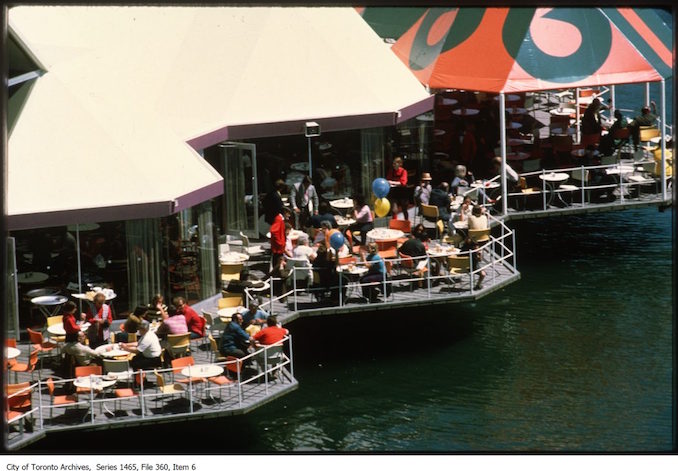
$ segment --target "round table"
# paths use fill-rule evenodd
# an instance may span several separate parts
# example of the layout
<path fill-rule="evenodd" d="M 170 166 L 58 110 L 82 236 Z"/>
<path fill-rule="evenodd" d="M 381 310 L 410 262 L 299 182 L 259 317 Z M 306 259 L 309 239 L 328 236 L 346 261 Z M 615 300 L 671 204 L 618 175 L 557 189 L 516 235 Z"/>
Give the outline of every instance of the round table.
<path fill-rule="evenodd" d="M 518 101 L 520 100 L 520 96 L 515 94 L 507 94 L 509 95 L 505 95 L 505 101 L 508 102 L 513 102 Z M 500 96 L 498 95 L 494 97 L 494 100 L 498 101 L 500 100 Z"/>
<path fill-rule="evenodd" d="M 511 146 L 530 145 L 534 143 L 530 140 L 528 139 L 510 138 L 509 138 L 506 145 Z"/>
<path fill-rule="evenodd" d="M 34 284 L 41 283 L 45 281 L 49 278 L 48 274 L 40 272 L 34 271 L 30 272 L 18 273 L 17 278 L 18 283 L 23 284 Z"/>
<path fill-rule="evenodd" d="M 453 114 L 459 116 L 474 116 L 480 113 L 478 109 L 470 108 L 459 108 L 461 109 L 456 109 L 452 111 Z"/>
<path fill-rule="evenodd" d="M 131 353 L 118 347 L 116 343 L 112 345 L 107 344 L 105 345 L 101 345 L 94 350 L 99 354 L 106 358 L 111 358 L 128 356 Z"/>
<path fill-rule="evenodd" d="M 219 256 L 219 260 L 220 264 L 224 265 L 228 265 L 241 264 L 249 259 L 249 255 L 243 253 L 237 252 L 228 252 Z"/>
<path fill-rule="evenodd" d="M 73 293 L 72 296 L 78 299 L 93 302 L 93 297 L 91 298 L 85 293 Z M 111 291 L 104 292 L 102 291 L 105 296 L 105 302 L 110 301 L 116 298 L 117 294 Z"/>
<path fill-rule="evenodd" d="M 419 121 L 430 122 L 434 121 L 434 117 L 433 114 L 428 113 L 426 114 L 420 115 L 415 118 Z"/>
<path fill-rule="evenodd" d="M 460 252 L 460 249 L 450 245 L 440 245 L 436 246 L 430 246 L 428 250 L 427 249 L 427 254 L 431 257 L 438 258 L 447 257 L 455 254 Z"/>
<path fill-rule="evenodd" d="M 518 129 L 522 127 L 523 126 L 522 123 L 514 121 L 509 121 L 507 122 L 506 123 L 506 128 L 509 129 Z"/>
<path fill-rule="evenodd" d="M 270 288 L 270 284 L 268 281 L 264 281 L 261 286 L 256 287 L 252 287 L 246 288 L 247 290 L 255 292 L 259 292 L 266 291 Z"/>
<path fill-rule="evenodd" d="M 93 391 L 100 392 L 109 387 L 113 386 L 117 381 L 117 379 L 107 376 L 95 375 L 90 376 L 84 376 L 76 378 L 73 382 L 74 386 L 81 388 L 92 389 Z"/>
<path fill-rule="evenodd" d="M 352 218 L 348 218 L 341 216 L 335 216 L 335 219 L 339 227 L 347 227 L 355 223 L 357 221 L 356 220 Z"/>
<path fill-rule="evenodd" d="M 446 134 L 446 131 L 442 129 L 434 129 L 434 136 L 441 136 Z"/>
<path fill-rule="evenodd" d="M 55 336 L 64 336 L 66 333 L 62 322 L 59 324 L 54 324 L 47 327 L 47 332 Z M 92 325 L 88 322 L 86 322 L 79 325 L 81 331 L 85 331 Z"/>
<path fill-rule="evenodd" d="M 458 230 L 464 230 L 468 229 L 468 220 L 465 220 L 461 221 L 457 221 L 453 222 L 453 226 Z"/>
<path fill-rule="evenodd" d="M 227 322 L 231 322 L 231 316 L 236 313 L 241 312 L 245 310 L 244 306 L 234 306 L 232 307 L 227 307 L 217 310 L 217 314 L 221 319 L 222 321 Z"/>
<path fill-rule="evenodd" d="M 616 165 L 616 166 L 605 169 L 606 174 L 609 175 L 623 175 L 636 172 L 635 171 L 635 167 L 631 165 Z"/>
<path fill-rule="evenodd" d="M 492 189 L 497 188 L 501 185 L 498 182 L 494 181 L 488 181 L 484 182 L 480 181 L 476 181 L 470 184 L 471 189 L 472 188 L 480 188 L 482 187 L 488 189 Z"/>
<path fill-rule="evenodd" d="M 442 98 L 441 103 L 442 105 L 451 106 L 456 105 L 458 102 L 458 100 L 453 98 Z"/>
<path fill-rule="evenodd" d="M 199 365 L 191 365 L 183 368 L 180 373 L 184 376 L 188 377 L 199 378 L 209 378 L 223 374 L 224 368 L 218 365 L 212 364 L 201 364 Z"/>
<path fill-rule="evenodd" d="M 546 205 L 548 205 L 553 201 L 554 195 L 560 200 L 562 204 L 567 205 L 567 204 L 562 198 L 560 194 L 556 191 L 562 183 L 569 179 L 569 174 L 562 172 L 550 172 L 552 173 L 540 174 L 539 177 L 540 179 L 546 182 L 550 190 L 549 198 Z"/>
<path fill-rule="evenodd" d="M 336 270 L 339 272 L 348 274 L 356 276 L 361 276 L 365 274 L 369 271 L 368 267 L 362 265 L 358 266 L 351 264 L 344 265 L 336 266 Z"/>
<path fill-rule="evenodd" d="M 41 296 L 30 299 L 32 303 L 38 306 L 45 317 L 45 319 L 56 314 L 61 306 L 68 301 L 67 297 L 60 295 L 50 295 L 46 296 Z"/>
<path fill-rule="evenodd" d="M 506 107 L 505 109 L 511 114 L 524 114 L 526 113 L 526 109 L 522 107 Z"/>
<path fill-rule="evenodd" d="M 367 232 L 366 235 L 368 241 L 394 240 L 400 238 L 404 237 L 404 232 L 400 230 L 385 228 L 376 228 Z"/>
<path fill-rule="evenodd" d="M 564 107 L 562 108 L 556 108 L 549 111 L 550 114 L 560 116 L 568 116 L 572 115 L 576 113 L 576 111 L 574 108 Z"/>
<path fill-rule="evenodd" d="M 10 360 L 16 358 L 21 354 L 20 350 L 14 347 L 5 347 L 5 355 L 6 359 Z"/>
<path fill-rule="evenodd" d="M 329 203 L 333 208 L 341 210 L 345 210 L 350 209 L 354 207 L 354 203 L 352 198 L 345 197 L 343 198 L 342 198 L 330 201 Z"/>
<path fill-rule="evenodd" d="M 290 163 L 290 168 L 297 171 L 306 172 L 308 171 L 308 162 L 296 162 L 291 164 Z"/>

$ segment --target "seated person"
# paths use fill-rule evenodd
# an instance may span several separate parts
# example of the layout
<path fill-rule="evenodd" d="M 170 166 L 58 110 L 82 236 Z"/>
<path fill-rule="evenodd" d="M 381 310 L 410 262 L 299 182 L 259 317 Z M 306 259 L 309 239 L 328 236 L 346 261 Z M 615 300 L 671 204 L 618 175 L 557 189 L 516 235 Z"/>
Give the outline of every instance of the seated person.
<path fill-rule="evenodd" d="M 453 220 L 458 221 L 464 221 L 468 220 L 468 219 L 471 214 L 473 206 L 471 198 L 469 196 L 465 196 L 462 203 L 457 210 L 454 216 L 453 215 Z"/>
<path fill-rule="evenodd" d="M 312 227 L 316 229 L 320 229 L 322 221 L 328 221 L 333 228 L 338 228 L 338 225 L 333 214 L 331 213 L 330 209 L 330 205 L 325 201 L 321 201 L 319 204 L 319 210 L 317 214 L 311 217 L 311 221 Z"/>
<path fill-rule="evenodd" d="M 628 124 L 634 147 L 634 151 L 637 151 L 640 141 L 640 126 L 652 126 L 656 124 L 658 118 L 657 113 L 656 104 L 653 100 L 651 103 L 652 111 L 650 113 L 650 107 L 644 106 L 641 110 L 641 114 L 637 116 Z"/>
<path fill-rule="evenodd" d="M 253 340 L 260 345 L 273 345 L 282 341 L 285 336 L 289 335 L 289 331 L 286 329 L 278 326 L 277 316 L 271 315 L 266 320 L 267 328 L 263 329 L 254 335 Z"/>
<path fill-rule="evenodd" d="M 173 300 L 173 304 L 176 308 L 178 313 L 184 315 L 187 327 L 190 334 L 190 338 L 193 339 L 204 337 L 204 329 L 206 321 L 203 317 L 199 316 L 197 312 L 188 305 L 183 297 L 175 297 Z"/>
<path fill-rule="evenodd" d="M 158 292 L 156 295 L 154 295 L 149 305 L 150 308 L 158 311 L 163 318 L 167 315 L 167 307 L 164 302 L 164 296 Z"/>
<path fill-rule="evenodd" d="M 185 315 L 180 315 L 175 306 L 170 306 L 168 309 L 168 314 L 156 331 L 156 334 L 159 339 L 166 339 L 168 334 L 176 335 L 177 334 L 186 334 L 188 331 Z"/>
<path fill-rule="evenodd" d="M 411 234 L 409 237 L 398 249 L 399 254 L 407 256 L 418 259 L 413 262 L 417 269 L 412 273 L 414 276 L 421 277 L 428 269 L 428 263 L 426 258 L 418 258 L 421 257 L 426 257 L 427 253 L 427 249 L 422 240 Z"/>
<path fill-rule="evenodd" d="M 142 320 L 142 319 L 133 313 L 131 313 L 126 320 L 122 327 L 121 331 L 116 334 L 115 338 L 117 342 L 129 342 L 129 334 L 138 332 L 138 328 Z"/>
<path fill-rule="evenodd" d="M 242 314 L 243 320 L 242 326 L 248 334 L 252 335 L 265 327 L 266 320 L 269 314 L 259 308 L 259 304 L 255 301 L 251 301 L 249 305 L 249 309 Z"/>
<path fill-rule="evenodd" d="M 241 313 L 236 313 L 231 316 L 231 322 L 228 323 L 221 336 L 219 350 L 222 355 L 227 356 L 232 356 L 238 358 L 244 358 L 247 354 L 252 340 L 249 334 L 242 329 L 243 319 Z"/>
<path fill-rule="evenodd" d="M 445 182 L 441 182 L 437 187 L 432 190 L 430 200 L 430 204 L 434 206 L 438 207 L 439 218 L 447 223 L 450 219 L 449 209 L 451 202 L 450 196 L 448 191 L 450 186 Z"/>
<path fill-rule="evenodd" d="M 316 256 L 315 251 L 309 245 L 309 238 L 307 234 L 301 234 L 297 241 L 297 246 L 294 248 L 293 253 L 294 258 L 306 258 L 309 262 L 309 267 Z"/>
<path fill-rule="evenodd" d="M 78 366 L 83 366 L 91 364 L 93 359 L 99 359 L 103 357 L 91 348 L 85 343 L 87 337 L 85 333 L 80 331 L 76 334 L 77 336 L 76 341 L 66 343 L 63 348 L 63 352 L 73 356 Z"/>
<path fill-rule="evenodd" d="M 430 173 L 424 172 L 421 177 L 419 185 L 416 186 L 414 190 L 414 200 L 417 205 L 422 204 L 429 204 L 430 196 L 432 189 L 431 183 L 432 179 Z"/>
<path fill-rule="evenodd" d="M 361 193 L 354 198 L 353 218 L 357 221 L 348 227 L 349 232 L 359 231 L 359 235 L 356 239 L 357 245 L 364 245 L 366 240 L 366 233 L 374 228 L 372 213 L 365 198 Z"/>
<path fill-rule="evenodd" d="M 318 283 L 313 286 L 314 291 L 318 297 L 323 297 L 329 292 L 332 299 L 337 300 L 339 297 L 338 291 L 339 279 L 339 275 L 336 270 L 336 261 L 335 257 L 329 249 L 323 244 L 318 246 L 316 257 L 312 264 L 313 270 L 317 275 L 318 279 Z M 344 296 L 346 291 L 347 281 L 342 280 L 342 288 Z"/>
<path fill-rule="evenodd" d="M 368 243 L 368 254 L 366 258 L 363 252 L 361 255 L 362 262 L 368 262 L 369 264 L 368 272 L 360 279 L 360 284 L 379 282 L 383 282 L 386 276 L 386 271 L 384 262 L 378 252 L 378 245 L 374 242 Z M 367 285 L 362 287 L 363 296 L 373 302 L 376 298 L 376 290 L 371 286 Z"/>
<path fill-rule="evenodd" d="M 473 206 L 471 214 L 468 219 L 468 230 L 480 230 L 489 228 L 489 222 L 483 206 L 479 204 Z"/>
<path fill-rule="evenodd" d="M 412 229 L 411 234 L 418 239 L 425 243 L 429 240 L 429 237 L 427 232 L 423 224 L 419 223 Z"/>
<path fill-rule="evenodd" d="M 333 229 L 331 224 L 327 221 L 322 221 L 320 227 L 319 231 L 317 231 L 315 237 L 313 241 L 313 245 L 317 246 L 321 244 L 327 246 L 326 241 L 329 237 L 329 232 Z"/>
<path fill-rule="evenodd" d="M 470 189 L 470 183 L 472 183 L 472 173 L 468 172 L 466 166 L 462 165 L 457 165 L 455 168 L 455 176 L 450 185 L 450 194 L 454 196 L 461 195 L 466 192 Z"/>
<path fill-rule="evenodd" d="M 160 358 L 162 350 L 159 340 L 155 333 L 150 330 L 150 325 L 148 321 L 143 320 L 139 327 L 140 336 L 138 342 L 126 343 L 121 343 L 120 346 L 123 350 L 136 354 L 129 363 L 133 370 L 144 369 L 150 369 L 162 366 Z"/>

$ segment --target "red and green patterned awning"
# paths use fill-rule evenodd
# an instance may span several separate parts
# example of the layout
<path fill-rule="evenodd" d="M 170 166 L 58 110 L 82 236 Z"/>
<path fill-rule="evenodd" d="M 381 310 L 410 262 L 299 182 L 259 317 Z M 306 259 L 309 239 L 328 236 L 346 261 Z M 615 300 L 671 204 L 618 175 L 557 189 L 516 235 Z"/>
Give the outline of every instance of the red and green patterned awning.
<path fill-rule="evenodd" d="M 364 18 L 381 37 L 397 39 L 392 49 L 422 83 L 433 89 L 453 88 L 494 92 L 516 92 L 655 81 L 672 76 L 673 35 L 668 25 L 652 9 L 621 8 L 409 8 L 367 7 L 358 9 Z"/>

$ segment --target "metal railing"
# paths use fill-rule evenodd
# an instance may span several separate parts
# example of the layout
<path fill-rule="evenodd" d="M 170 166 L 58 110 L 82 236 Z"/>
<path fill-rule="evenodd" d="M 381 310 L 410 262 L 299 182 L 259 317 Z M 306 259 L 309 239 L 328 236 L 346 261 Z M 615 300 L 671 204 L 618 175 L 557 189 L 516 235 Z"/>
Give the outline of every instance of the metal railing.
<path fill-rule="evenodd" d="M 259 397 L 270 396 L 272 377 L 282 384 L 294 381 L 292 338 L 289 334 L 278 344 L 264 346 L 242 358 L 208 364 L 223 367 L 223 372 L 215 376 L 225 375 L 234 379 L 219 385 L 208 381 L 194 381 L 194 377 L 189 376 L 184 386 L 173 392 L 165 392 L 156 384 L 154 388 L 148 388 L 144 378 L 153 376 L 157 373 L 170 380 L 167 384 L 173 384 L 176 371 L 174 367 L 132 371 L 127 375 L 127 386 L 136 385 L 133 395 L 128 397 L 111 396 L 112 387 L 126 381 L 122 376 L 109 386 L 110 375 L 89 375 L 89 384 L 96 386 L 83 393 L 71 395 L 71 400 L 55 405 L 46 380 L 42 379 L 22 390 L 11 394 L 7 398 L 30 392 L 30 409 L 6 421 L 6 435 L 10 449 L 13 441 L 22 439 L 28 427 L 34 432 L 43 432 L 55 429 L 60 430 L 131 421 L 156 420 L 186 414 L 208 414 L 241 408 L 246 400 L 254 401 Z M 164 399 L 180 395 L 188 400 L 188 409 L 165 409 Z M 138 413 L 122 415 L 116 414 L 121 401 L 139 401 Z M 69 421 L 63 414 L 55 421 L 51 420 L 56 409 L 80 409 L 85 413 L 71 416 Z M 50 378 L 56 390 L 70 385 L 74 391 L 77 378 L 67 379 Z M 256 366 L 255 373 L 245 377 L 242 373 L 243 367 Z M 149 413 L 150 405 L 160 401 L 161 407 Z M 196 411 L 194 405 L 199 402 L 201 393 L 203 397 L 200 412 Z M 204 363 L 192 365 L 196 372 L 196 378 Z M 221 399 L 225 391 L 229 393 L 227 400 Z M 203 406 L 209 397 L 210 401 L 209 407 Z M 219 392 L 219 401 L 213 397 Z M 114 412 L 108 408 L 112 404 Z"/>
<path fill-rule="evenodd" d="M 319 270 L 312 267 L 292 267 L 287 278 L 271 278 L 271 297 L 260 304 L 260 308 L 268 310 L 272 314 L 276 314 L 276 303 L 287 303 L 288 311 L 301 312 L 328 307 L 356 306 L 351 301 L 369 300 L 371 304 L 378 303 L 394 304 L 412 302 L 412 295 L 403 295 L 393 288 L 404 284 L 423 291 L 425 283 L 426 299 L 441 298 L 440 294 L 433 295 L 431 288 L 436 282 L 447 281 L 458 276 L 448 273 L 446 268 L 448 255 L 459 257 L 469 257 L 470 266 L 468 273 L 463 274 L 470 278 L 469 296 L 477 291 L 472 281 L 474 276 L 482 271 L 492 270 L 492 276 L 486 278 L 484 285 L 489 288 L 500 282 L 496 268 L 501 265 L 507 270 L 507 274 L 512 275 L 517 273 L 515 253 L 515 234 L 503 221 L 488 214 L 493 232 L 489 241 L 481 247 L 469 251 L 445 252 L 415 257 L 382 259 L 387 268 L 379 281 L 361 282 L 362 276 L 353 275 L 349 278 L 341 271 L 336 284 L 325 286 L 319 286 L 310 282 L 302 284 L 297 282 L 296 270 L 311 271 L 309 281 L 313 279 L 312 273 Z M 350 264 L 355 267 L 369 268 L 371 262 L 354 261 Z M 360 293 L 378 289 L 380 297 L 366 297 Z M 276 282 L 281 284 L 283 292 L 276 295 L 273 287 Z M 441 268 L 438 274 L 434 274 L 432 269 L 437 263 Z M 438 241 L 432 241 L 428 247 L 433 248 L 440 245 Z M 329 300 L 321 296 L 328 292 L 331 294 Z M 474 262 L 474 258 L 480 259 L 479 263 Z M 448 297 L 459 297 L 458 293 Z"/>

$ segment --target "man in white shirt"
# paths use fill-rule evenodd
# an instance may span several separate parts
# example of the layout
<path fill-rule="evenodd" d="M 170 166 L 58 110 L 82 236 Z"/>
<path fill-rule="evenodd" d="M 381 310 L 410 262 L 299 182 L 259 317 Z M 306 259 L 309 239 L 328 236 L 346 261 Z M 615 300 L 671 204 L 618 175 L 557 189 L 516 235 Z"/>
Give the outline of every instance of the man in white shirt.
<path fill-rule="evenodd" d="M 134 370 L 141 369 L 148 369 L 161 366 L 161 362 L 160 357 L 162 349 L 158 338 L 156 334 L 150 330 L 150 325 L 148 321 L 144 320 L 139 327 L 140 339 L 136 342 L 128 343 L 120 345 L 122 349 L 135 354 L 134 358 L 130 361 L 130 365 Z"/>
<path fill-rule="evenodd" d="M 81 330 L 77 335 L 77 341 L 68 343 L 64 346 L 63 351 L 73 356 L 76 361 L 78 366 L 82 366 L 89 365 L 94 358 L 100 359 L 103 356 L 101 355 L 87 345 L 85 344 L 86 334 Z"/>
<path fill-rule="evenodd" d="M 297 241 L 297 246 L 295 247 L 293 252 L 294 258 L 304 258 L 308 259 L 309 263 L 309 267 L 317 255 L 316 254 L 312 247 L 309 246 L 309 237 L 305 234 L 301 234 Z"/>

